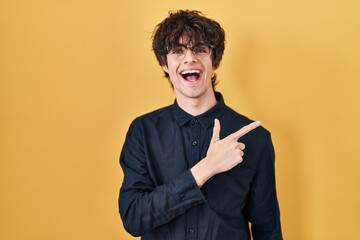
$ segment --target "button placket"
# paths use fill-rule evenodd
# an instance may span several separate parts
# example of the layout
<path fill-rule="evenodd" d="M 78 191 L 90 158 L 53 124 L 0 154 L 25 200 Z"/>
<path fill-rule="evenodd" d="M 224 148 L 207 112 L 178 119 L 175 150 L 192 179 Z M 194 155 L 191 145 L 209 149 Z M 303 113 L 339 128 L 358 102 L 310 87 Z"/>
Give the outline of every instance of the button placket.
<path fill-rule="evenodd" d="M 199 149 L 200 129 L 200 125 L 197 118 L 195 118 L 191 121 L 190 125 L 191 135 L 190 143 L 191 141 L 191 153 L 190 166 L 192 166 L 196 164 L 199 160 Z"/>
<path fill-rule="evenodd" d="M 190 167 L 194 166 L 199 160 L 200 154 L 200 133 L 201 127 L 199 123 L 197 118 L 194 118 L 190 123 L 190 136 L 191 152 L 189 162 Z M 197 207 L 192 207 L 194 208 L 190 208 L 187 212 L 187 221 L 186 232 L 187 240 L 196 240 L 197 238 L 198 211 Z"/>

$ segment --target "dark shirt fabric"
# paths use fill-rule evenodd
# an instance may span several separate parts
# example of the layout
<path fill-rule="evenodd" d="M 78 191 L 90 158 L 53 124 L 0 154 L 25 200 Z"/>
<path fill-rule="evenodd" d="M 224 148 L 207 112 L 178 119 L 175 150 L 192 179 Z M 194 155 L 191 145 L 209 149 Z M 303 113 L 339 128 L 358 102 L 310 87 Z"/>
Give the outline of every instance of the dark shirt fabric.
<path fill-rule="evenodd" d="M 119 203 L 119 210 L 125 229 L 134 236 L 142 236 L 142 240 L 182 240 L 186 239 L 197 240 L 250 240 L 250 230 L 254 240 L 277 240 L 282 239 L 279 208 L 276 194 L 274 162 L 274 151 L 269 132 L 260 126 L 239 139 L 246 145 L 244 152 L 243 162 L 232 169 L 214 176 L 199 189 L 189 169 L 205 157 L 212 135 L 215 117 L 220 120 L 221 127 L 220 138 L 223 138 L 253 121 L 237 113 L 226 105 L 221 94 L 216 92 L 217 104 L 206 112 L 198 116 L 192 116 L 180 108 L 177 103 L 136 118 L 130 125 L 120 157 L 120 163 L 124 173 L 124 179 L 120 190 Z M 251 222 L 251 231 L 249 226 Z"/>

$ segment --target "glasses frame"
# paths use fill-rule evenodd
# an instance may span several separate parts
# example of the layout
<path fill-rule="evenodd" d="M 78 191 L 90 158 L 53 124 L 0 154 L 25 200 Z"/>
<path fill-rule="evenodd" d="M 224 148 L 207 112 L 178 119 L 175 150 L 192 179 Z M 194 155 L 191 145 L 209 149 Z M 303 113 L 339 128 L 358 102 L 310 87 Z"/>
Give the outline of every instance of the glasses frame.
<path fill-rule="evenodd" d="M 191 50 L 192 54 L 198 59 L 200 60 L 204 60 L 211 56 L 213 51 L 215 48 L 215 46 L 214 45 L 202 43 L 203 44 L 198 44 L 194 46 L 185 45 L 179 44 L 174 47 L 166 46 L 167 54 L 169 55 L 173 58 L 177 60 L 183 60 L 188 50 Z M 202 56 L 201 53 L 199 56 L 199 53 L 195 52 L 195 48 L 196 48 L 200 46 L 205 46 L 209 48 L 209 54 L 207 55 Z M 187 49 L 182 53 L 176 54 L 171 52 L 172 49 L 178 48 L 179 47 Z"/>

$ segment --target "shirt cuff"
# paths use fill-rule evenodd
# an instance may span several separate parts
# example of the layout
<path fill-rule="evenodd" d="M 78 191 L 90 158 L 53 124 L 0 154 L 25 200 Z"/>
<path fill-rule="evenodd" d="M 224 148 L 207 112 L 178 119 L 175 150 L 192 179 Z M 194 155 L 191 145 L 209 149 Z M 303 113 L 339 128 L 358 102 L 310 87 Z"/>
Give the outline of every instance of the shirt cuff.
<path fill-rule="evenodd" d="M 180 179 L 181 183 L 177 184 L 179 196 L 185 205 L 189 204 L 194 203 L 194 205 L 207 202 L 201 190 L 198 186 L 190 170 L 191 169 L 187 170 L 179 176 L 181 180 Z"/>

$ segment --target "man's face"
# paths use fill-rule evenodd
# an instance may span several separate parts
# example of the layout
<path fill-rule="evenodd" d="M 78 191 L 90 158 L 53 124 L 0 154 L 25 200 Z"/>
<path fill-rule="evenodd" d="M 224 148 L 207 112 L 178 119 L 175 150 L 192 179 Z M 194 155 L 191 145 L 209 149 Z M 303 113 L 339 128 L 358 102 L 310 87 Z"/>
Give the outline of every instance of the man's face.
<path fill-rule="evenodd" d="M 184 45 L 180 39 L 179 45 L 169 49 L 169 53 L 167 55 L 167 66 L 162 67 L 165 72 L 169 74 L 170 80 L 173 86 L 177 98 L 183 100 L 196 98 L 201 99 L 205 97 L 213 95 L 213 91 L 212 87 L 211 78 L 214 72 L 211 56 L 211 47 L 208 45 L 202 44 L 194 46 L 190 43 Z"/>

